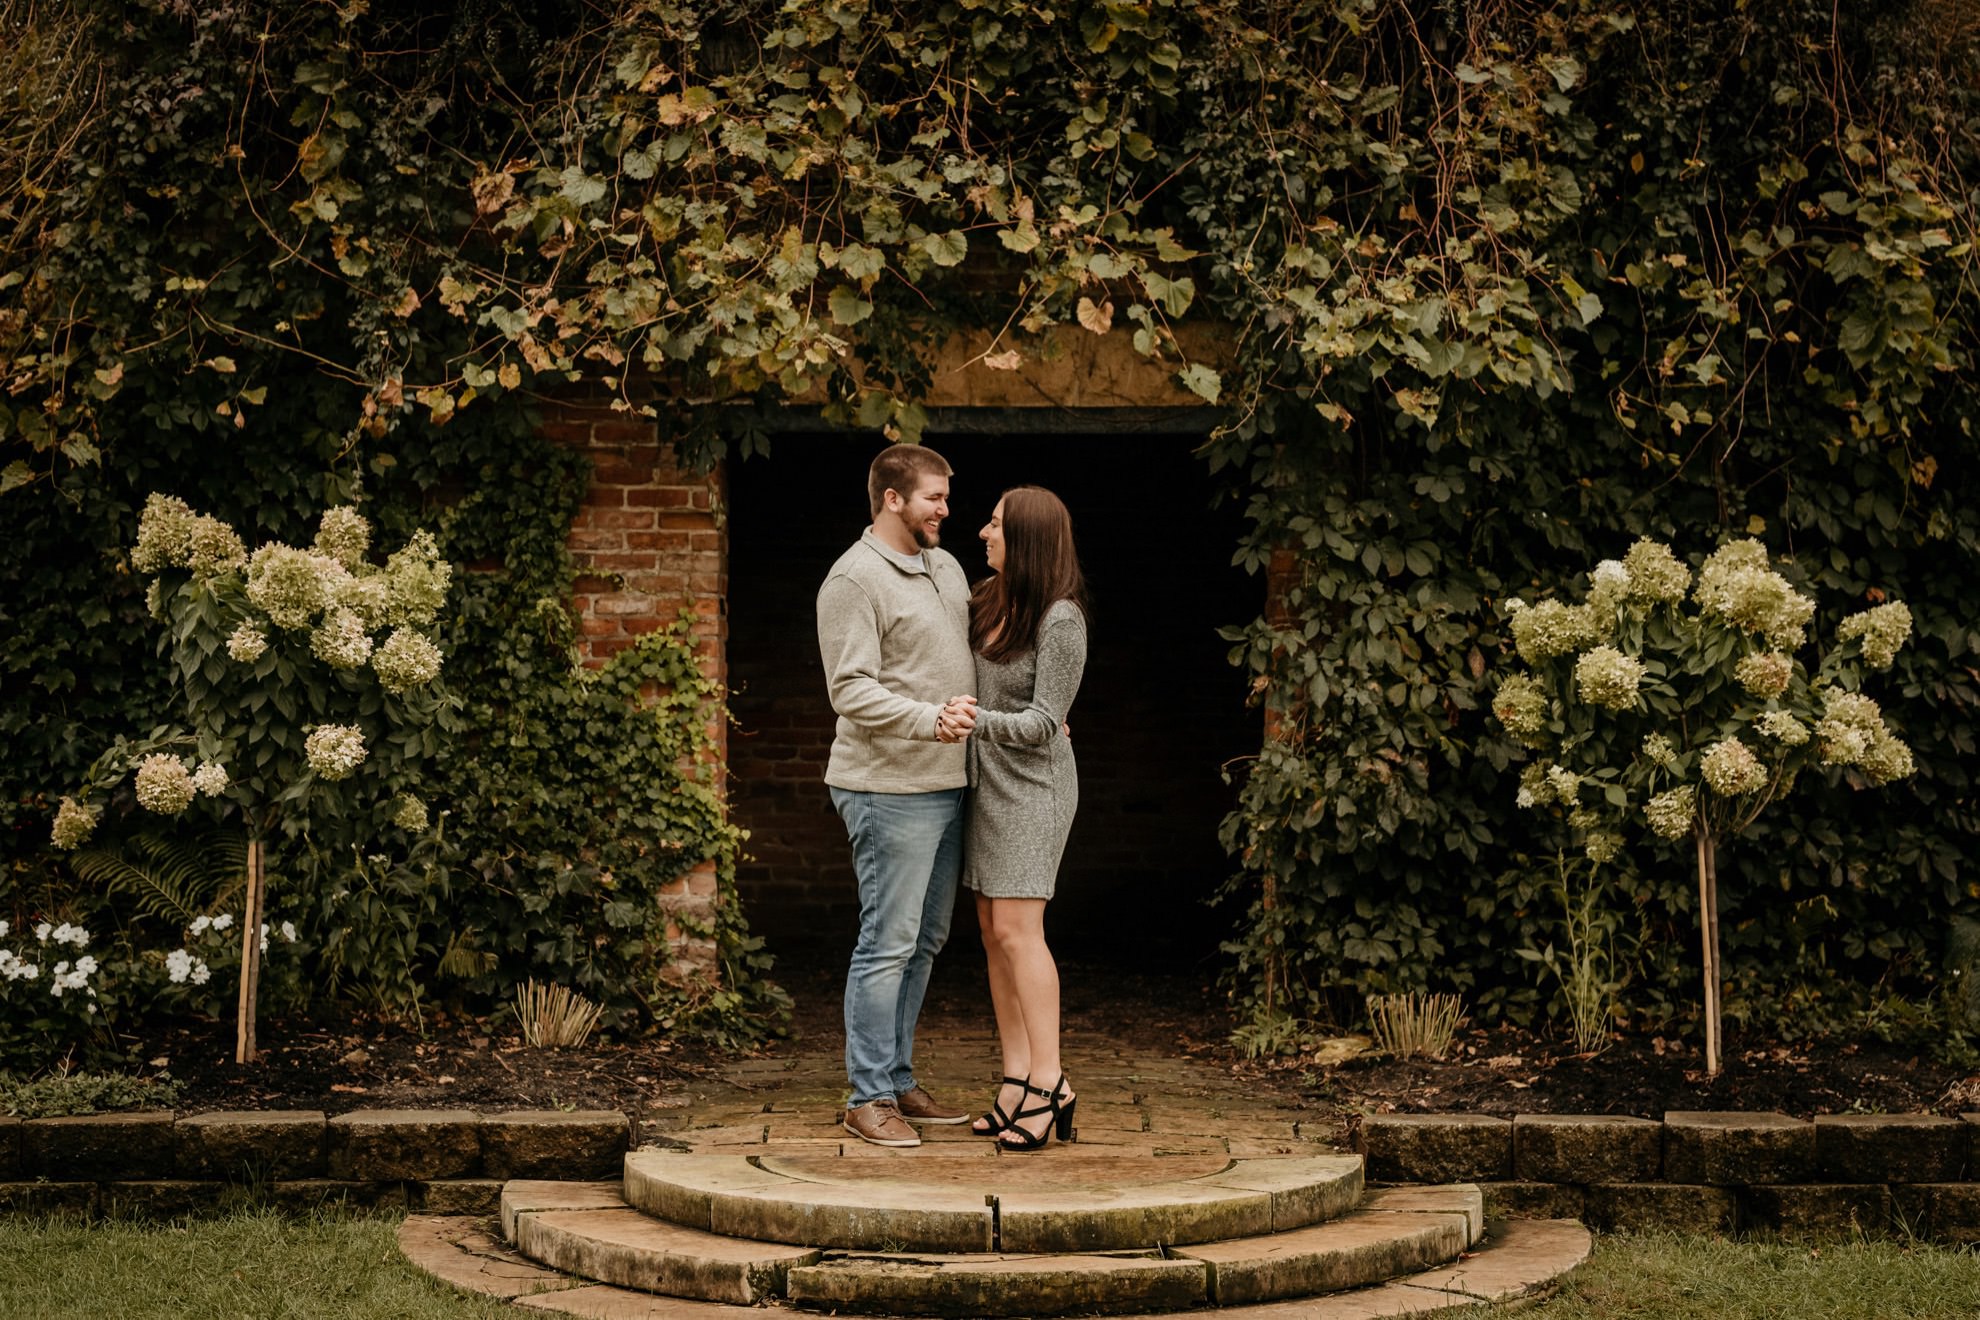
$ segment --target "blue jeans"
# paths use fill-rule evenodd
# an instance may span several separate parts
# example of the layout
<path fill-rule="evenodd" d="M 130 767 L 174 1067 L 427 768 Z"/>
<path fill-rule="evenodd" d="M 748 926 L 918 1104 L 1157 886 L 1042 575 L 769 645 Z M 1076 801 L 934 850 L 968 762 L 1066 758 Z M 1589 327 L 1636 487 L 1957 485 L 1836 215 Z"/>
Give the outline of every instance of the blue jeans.
<path fill-rule="evenodd" d="M 914 1087 L 913 1046 L 915 1028 L 936 955 L 948 936 L 960 873 L 964 824 L 963 789 L 907 794 L 861 792 L 831 788 L 831 800 L 848 828 L 860 898 L 860 928 L 848 975 L 844 1003 L 847 1069 L 853 1106 L 896 1097 Z"/>

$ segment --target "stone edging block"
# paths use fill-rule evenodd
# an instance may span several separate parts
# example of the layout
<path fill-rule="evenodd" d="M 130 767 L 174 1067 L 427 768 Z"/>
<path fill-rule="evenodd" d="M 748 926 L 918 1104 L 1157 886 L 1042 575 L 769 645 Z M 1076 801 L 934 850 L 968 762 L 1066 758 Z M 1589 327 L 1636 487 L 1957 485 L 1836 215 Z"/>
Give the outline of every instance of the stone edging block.
<path fill-rule="evenodd" d="M 1661 1172 L 1663 1129 L 1658 1122 L 1633 1116 L 1540 1114 L 1520 1115 L 1513 1120 L 1514 1177 L 1523 1181 L 1554 1183 L 1636 1183 L 1656 1180 Z"/>
<path fill-rule="evenodd" d="M 488 1178 L 558 1179 L 579 1180 L 615 1176 L 630 1145 L 631 1127 L 625 1114 L 619 1111 L 535 1111 L 493 1113 L 482 1116 L 480 1130 L 482 1169 Z"/>
<path fill-rule="evenodd" d="M 332 1180 L 426 1180 L 473 1176 L 480 1170 L 480 1115 L 468 1110 L 359 1110 L 336 1116 L 327 1122 L 327 1168 Z"/>
<path fill-rule="evenodd" d="M 1696 1235 L 1708 1235 L 1732 1231 L 1737 1225 L 1738 1202 L 1733 1189 L 1698 1184 L 1644 1183 L 1593 1185 L 1585 1190 L 1585 1223 L 1598 1230 L 1667 1231 Z"/>
<path fill-rule="evenodd" d="M 1500 1117 L 1474 1114 L 1429 1114 L 1425 1115 L 1373 1115 L 1363 1118 L 1356 1146 L 1367 1158 L 1366 1174 L 1370 1181 L 1444 1183 L 1508 1179 L 1512 1174 L 1513 1123 Z"/>
<path fill-rule="evenodd" d="M 174 1175 L 176 1146 L 173 1134 L 173 1115 L 167 1111 L 137 1112 L 31 1119 L 21 1125 L 20 1165 L 23 1176 L 69 1182 L 115 1179 L 168 1179 Z"/>
<path fill-rule="evenodd" d="M 0 1116 L 0 1181 L 9 1180 L 19 1177 L 20 1169 L 22 1120 L 16 1117 Z"/>
<path fill-rule="evenodd" d="M 1775 1112 L 1672 1111 L 1664 1115 L 1664 1177 L 1672 1183 L 1725 1186 L 1808 1182 L 1817 1168 L 1815 1127 L 1811 1124 Z"/>
<path fill-rule="evenodd" d="M 1817 1116 L 1814 1121 L 1818 1159 L 1822 1174 L 1836 1183 L 1937 1183 L 1958 1181 L 1966 1174 L 1970 1126 L 1958 1120 L 1928 1114 L 1850 1115 Z"/>
<path fill-rule="evenodd" d="M 179 1170 L 184 1176 L 247 1181 L 322 1177 L 325 1172 L 326 1115 L 321 1111 L 213 1111 L 181 1118 L 176 1125 Z"/>

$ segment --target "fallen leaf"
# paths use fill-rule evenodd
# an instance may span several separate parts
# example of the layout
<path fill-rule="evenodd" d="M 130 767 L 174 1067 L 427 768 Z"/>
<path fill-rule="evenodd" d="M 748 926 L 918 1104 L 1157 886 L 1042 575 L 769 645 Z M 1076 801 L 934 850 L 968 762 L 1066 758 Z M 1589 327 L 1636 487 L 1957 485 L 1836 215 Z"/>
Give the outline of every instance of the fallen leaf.
<path fill-rule="evenodd" d="M 993 370 L 1005 371 L 1019 369 L 1024 359 L 1016 349 L 1010 349 L 1003 353 L 985 356 L 982 360 L 986 367 Z"/>

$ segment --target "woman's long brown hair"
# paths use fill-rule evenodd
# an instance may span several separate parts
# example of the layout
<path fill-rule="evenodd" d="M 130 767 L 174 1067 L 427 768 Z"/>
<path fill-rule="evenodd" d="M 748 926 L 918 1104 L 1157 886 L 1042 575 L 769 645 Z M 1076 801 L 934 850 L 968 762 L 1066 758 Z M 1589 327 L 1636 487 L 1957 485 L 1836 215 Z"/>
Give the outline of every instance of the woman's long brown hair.
<path fill-rule="evenodd" d="M 1084 577 L 1076 553 L 1070 516 L 1060 497 L 1039 486 L 1018 486 L 1002 494 L 1005 559 L 1003 569 L 978 584 L 972 592 L 970 607 L 970 641 L 973 650 L 994 662 L 1005 663 L 1034 649 L 1044 615 L 1058 600 L 1069 599 L 1086 615 L 1089 611 Z"/>

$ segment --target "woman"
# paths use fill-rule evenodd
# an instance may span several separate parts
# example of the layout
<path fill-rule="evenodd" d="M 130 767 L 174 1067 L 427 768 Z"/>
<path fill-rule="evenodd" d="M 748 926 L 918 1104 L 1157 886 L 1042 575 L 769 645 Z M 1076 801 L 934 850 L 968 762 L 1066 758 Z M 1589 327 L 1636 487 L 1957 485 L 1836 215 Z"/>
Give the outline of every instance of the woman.
<path fill-rule="evenodd" d="M 969 638 L 976 657 L 976 717 L 969 733 L 970 779 L 962 884 L 975 892 L 1005 1073 L 996 1101 L 973 1129 L 1018 1152 L 1042 1149 L 1052 1137 L 1071 1139 L 1075 1097 L 1059 1058 L 1059 985 L 1056 967 L 1045 941 L 1043 922 L 1078 799 L 1077 770 L 1064 723 L 1080 683 L 1086 656 L 1086 595 L 1068 511 L 1056 494 L 1025 485 L 1005 492 L 981 533 L 992 575 L 973 589 Z"/>

